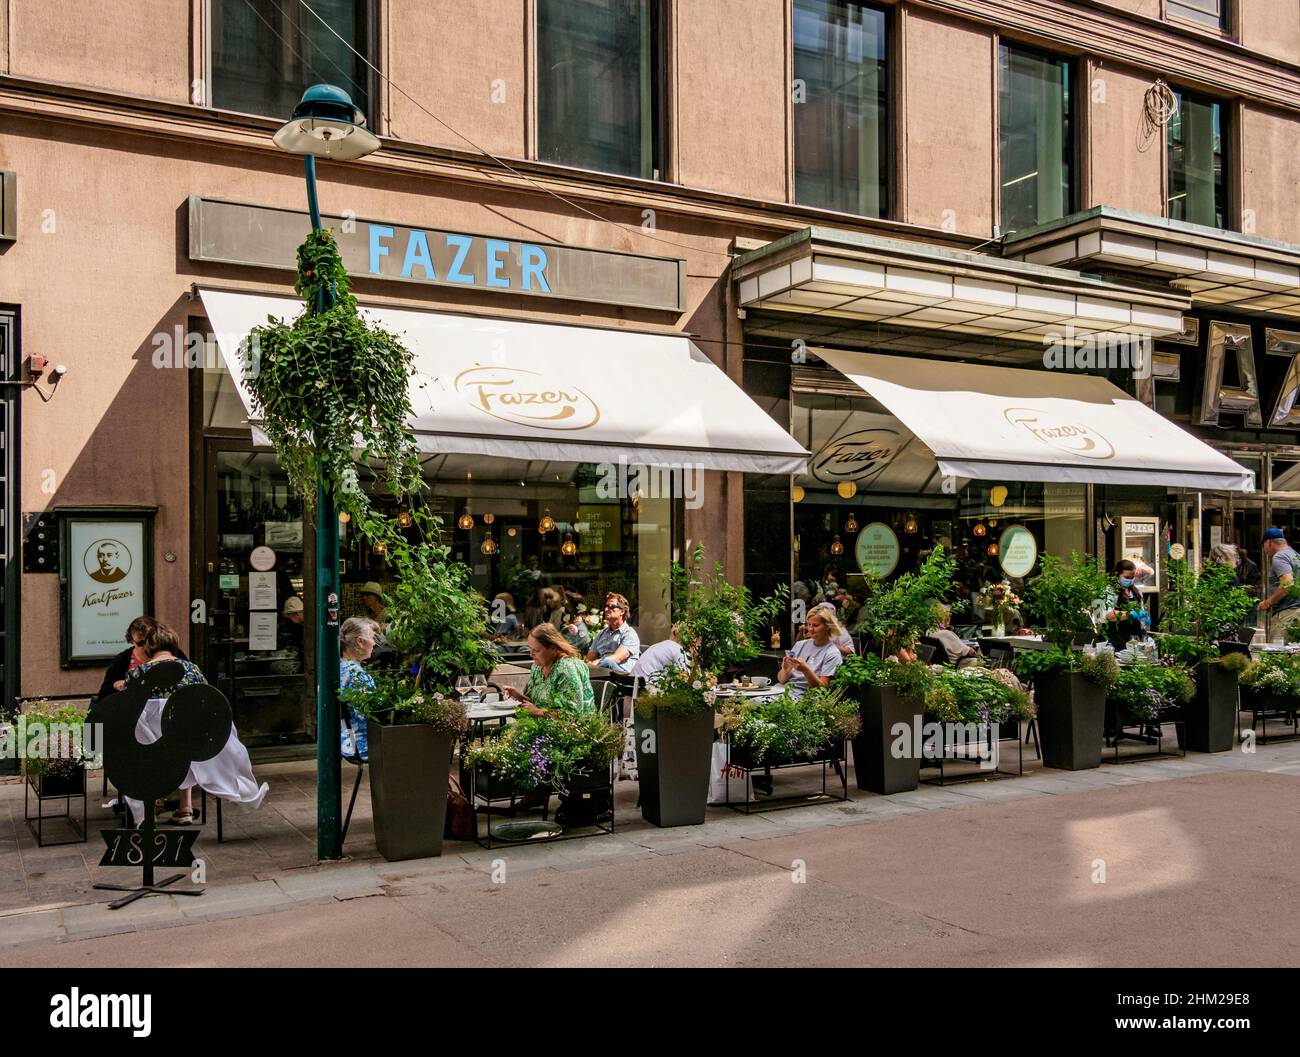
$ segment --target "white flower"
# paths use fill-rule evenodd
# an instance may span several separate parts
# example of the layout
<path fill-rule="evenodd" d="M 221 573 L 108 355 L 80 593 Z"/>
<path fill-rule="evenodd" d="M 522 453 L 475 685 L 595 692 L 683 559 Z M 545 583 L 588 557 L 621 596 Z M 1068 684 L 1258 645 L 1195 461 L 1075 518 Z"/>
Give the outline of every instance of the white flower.
<path fill-rule="evenodd" d="M 445 699 L 443 693 L 439 692 L 435 692 L 433 696 L 435 701 L 442 701 Z"/>
<path fill-rule="evenodd" d="M 696 690 L 702 690 L 704 687 L 703 681 L 696 679 L 692 684 L 692 688 Z"/>
<path fill-rule="evenodd" d="M 705 703 L 712 705 L 715 703 L 717 695 L 716 691 L 710 690 L 703 695 Z"/>

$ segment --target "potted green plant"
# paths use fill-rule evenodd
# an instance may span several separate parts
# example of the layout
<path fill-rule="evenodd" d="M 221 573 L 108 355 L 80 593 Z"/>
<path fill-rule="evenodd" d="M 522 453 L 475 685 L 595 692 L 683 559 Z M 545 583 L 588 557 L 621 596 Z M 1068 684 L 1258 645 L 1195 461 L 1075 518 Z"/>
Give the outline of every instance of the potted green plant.
<path fill-rule="evenodd" d="M 920 724 L 928 685 L 928 671 L 923 664 L 885 660 L 914 649 L 918 638 L 938 623 L 937 604 L 951 589 L 956 562 L 946 555 L 942 546 L 936 546 L 917 572 L 904 574 L 889 582 L 868 576 L 858 630 L 865 633 L 871 642 L 872 657 L 848 657 L 840 667 L 833 682 L 858 703 L 861 721 L 859 733 L 852 742 L 857 788 L 885 795 L 915 789 L 919 783 L 920 758 L 914 751 L 900 756 L 897 729 L 901 726 L 910 731 Z"/>
<path fill-rule="evenodd" d="M 524 796 L 537 790 L 557 792 L 570 803 L 607 798 L 611 764 L 622 751 L 623 731 L 600 712 L 576 713 L 566 709 L 539 714 L 520 713 L 502 735 L 478 740 L 463 752 L 463 763 L 476 772 L 476 788 L 493 797 Z M 594 812 L 594 820 L 598 822 L 603 811 Z M 583 825 L 585 819 L 569 820 Z"/>
<path fill-rule="evenodd" d="M 839 667 L 831 684 L 858 705 L 860 722 L 852 743 L 857 789 L 886 795 L 918 788 L 921 756 L 910 749 L 900 752 L 900 747 L 913 745 L 913 732 L 920 725 L 933 675 L 927 667 L 919 662 L 887 661 L 873 655 L 850 655 Z M 906 740 L 899 740 L 905 730 Z"/>
<path fill-rule="evenodd" d="M 1219 656 L 1218 641 L 1224 637 L 1233 636 L 1255 603 L 1247 592 L 1236 586 L 1235 571 L 1229 566 L 1207 561 L 1199 574 L 1182 560 L 1168 561 L 1168 588 L 1162 601 L 1160 655 L 1191 668 L 1195 674 L 1195 695 L 1185 706 L 1185 747 L 1198 752 L 1222 752 L 1231 750 L 1238 707 L 1238 688 L 1232 662 L 1225 667 Z"/>
<path fill-rule="evenodd" d="M 1293 723 L 1300 708 L 1300 654 L 1288 653 L 1263 654 L 1258 661 L 1250 662 L 1239 669 L 1238 681 L 1240 686 L 1241 708 L 1255 715 L 1281 715 Z"/>
<path fill-rule="evenodd" d="M 1171 713 L 1190 702 L 1195 694 L 1195 686 L 1189 670 L 1181 664 L 1170 662 L 1135 661 L 1120 668 L 1113 684 L 1108 691 L 1108 717 L 1106 725 L 1111 737 L 1117 737 L 1123 726 L 1156 726 L 1172 717 Z"/>
<path fill-rule="evenodd" d="M 454 741 L 467 729 L 465 706 L 447 692 L 419 686 L 414 680 L 401 676 L 378 676 L 375 688 L 342 689 L 340 699 L 361 715 L 367 726 L 371 797 L 377 848 L 390 861 L 441 855 L 447 804 L 448 777 Z"/>
<path fill-rule="evenodd" d="M 73 704 L 53 702 L 41 699 L 28 702 L 21 716 L 15 719 L 13 727 L 15 741 L 14 749 L 22 763 L 24 777 L 36 795 L 42 798 L 84 795 L 86 790 L 85 781 L 86 763 L 93 758 L 84 741 L 86 709 Z"/>
<path fill-rule="evenodd" d="M 686 566 L 674 562 L 667 580 L 678 636 L 685 649 L 686 666 L 662 668 L 639 695 L 634 719 L 642 816 L 661 828 L 703 824 L 706 812 L 714 730 L 715 688 L 720 675 L 760 653 L 761 628 L 777 614 L 784 598 L 783 589 L 762 600 L 754 601 L 745 587 L 729 583 L 719 562 L 709 574 L 700 573 L 704 549 L 698 545 Z"/>
<path fill-rule="evenodd" d="M 1100 766 L 1107 690 L 1117 675 L 1117 665 L 1110 651 L 1079 651 L 1074 648 L 1079 640 L 1090 640 L 1095 633 L 1092 611 L 1097 601 L 1105 597 L 1111 581 L 1100 560 L 1073 552 L 1069 564 L 1052 555 L 1043 555 L 1040 574 L 1026 584 L 1027 607 L 1040 619 L 1051 648 L 1043 651 L 1017 650 L 1013 662 L 1016 674 L 1023 680 L 1032 683 L 1044 766 L 1073 770 Z"/>
<path fill-rule="evenodd" d="M 841 689 L 815 686 L 799 696 L 788 693 L 763 701 L 741 699 L 729 701 L 721 710 L 721 724 L 729 739 L 729 763 L 750 770 L 763 766 L 838 760 L 843 759 L 845 741 L 855 736 L 861 726 L 856 702 L 845 698 Z"/>

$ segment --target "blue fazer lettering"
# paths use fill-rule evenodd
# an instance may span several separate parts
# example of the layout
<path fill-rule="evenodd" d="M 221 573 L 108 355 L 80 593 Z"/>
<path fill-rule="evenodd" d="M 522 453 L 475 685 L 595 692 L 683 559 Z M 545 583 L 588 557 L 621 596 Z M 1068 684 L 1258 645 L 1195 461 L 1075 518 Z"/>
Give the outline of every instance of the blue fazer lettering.
<path fill-rule="evenodd" d="M 370 265 L 369 270 L 371 274 L 380 274 L 380 257 L 389 255 L 389 248 L 381 243 L 380 238 L 392 238 L 395 233 L 392 227 L 371 224 L 369 228 Z"/>
<path fill-rule="evenodd" d="M 401 275 L 405 278 L 412 276 L 414 266 L 418 264 L 424 268 L 426 279 L 435 280 L 436 276 L 429 250 L 426 231 L 417 229 L 412 231 L 408 243 Z"/>
<path fill-rule="evenodd" d="M 543 292 L 551 292 L 545 274 L 545 270 L 548 265 L 548 256 L 542 247 L 525 243 L 522 247 L 521 266 L 522 287 L 526 290 L 534 290 L 533 281 L 537 281 L 537 289 Z"/>
<path fill-rule="evenodd" d="M 448 281 L 465 284 L 474 284 L 474 278 L 472 274 L 468 275 L 459 271 L 465 261 L 472 243 L 472 238 L 468 236 L 448 234 L 446 238 L 448 246 L 457 246 L 457 253 L 446 275 Z"/>
<path fill-rule="evenodd" d="M 505 262 L 502 258 L 502 254 L 509 250 L 510 243 L 506 241 L 488 239 L 485 244 L 487 269 L 486 276 L 486 285 L 499 288 L 510 288 L 510 281 L 508 277 L 504 277 L 499 274 Z"/>

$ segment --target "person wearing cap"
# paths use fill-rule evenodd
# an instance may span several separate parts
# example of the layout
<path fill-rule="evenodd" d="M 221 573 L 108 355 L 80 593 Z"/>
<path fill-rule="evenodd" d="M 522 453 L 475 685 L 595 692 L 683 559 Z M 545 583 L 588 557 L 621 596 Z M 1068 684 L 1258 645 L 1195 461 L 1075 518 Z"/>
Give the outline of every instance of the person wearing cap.
<path fill-rule="evenodd" d="M 1300 617 L 1300 598 L 1294 597 L 1292 589 L 1295 583 L 1297 571 L 1300 567 L 1300 556 L 1287 542 L 1284 530 L 1274 527 L 1265 530 L 1262 541 L 1263 550 L 1268 562 L 1268 594 L 1259 604 L 1260 611 L 1268 614 L 1268 637 L 1275 641 L 1285 638 L 1286 627 Z"/>
<path fill-rule="evenodd" d="M 376 581 L 370 581 L 363 584 L 359 591 L 360 600 L 369 618 L 379 624 L 382 630 L 386 628 L 388 621 L 388 609 L 383 600 L 383 589 Z"/>
<path fill-rule="evenodd" d="M 302 657 L 304 649 L 304 627 L 305 613 L 303 600 L 294 594 L 286 599 L 282 609 L 282 613 L 285 623 L 285 634 L 287 642 L 287 648 L 298 652 Z"/>

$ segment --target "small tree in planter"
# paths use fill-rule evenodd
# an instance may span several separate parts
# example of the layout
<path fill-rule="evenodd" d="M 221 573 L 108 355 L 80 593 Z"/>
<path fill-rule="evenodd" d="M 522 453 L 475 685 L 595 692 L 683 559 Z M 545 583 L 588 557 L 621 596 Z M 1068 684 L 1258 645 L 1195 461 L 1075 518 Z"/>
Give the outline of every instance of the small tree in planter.
<path fill-rule="evenodd" d="M 703 824 L 707 803 L 714 725 L 715 689 L 719 675 L 761 653 L 761 629 L 779 612 L 785 597 L 785 588 L 758 602 L 752 599 L 746 587 L 729 583 L 719 562 L 709 574 L 702 573 L 703 547 L 698 545 L 687 565 L 674 563 L 668 577 L 673 613 L 687 661 L 685 668 L 669 667 L 658 672 L 638 699 L 635 722 L 642 814 L 649 821 L 663 828 Z"/>
<path fill-rule="evenodd" d="M 1115 681 L 1116 665 L 1108 650 L 1098 654 L 1077 652 L 1073 648 L 1080 639 L 1089 640 L 1095 635 L 1092 608 L 1110 589 L 1110 579 L 1100 560 L 1074 551 L 1068 564 L 1051 555 L 1043 555 L 1041 573 L 1026 584 L 1027 605 L 1044 625 L 1044 635 L 1054 648 L 1048 651 L 1017 651 L 1014 662 L 1016 674 L 1033 684 L 1044 766 L 1074 770 L 1100 766 L 1105 716 L 1106 689 Z"/>
<path fill-rule="evenodd" d="M 938 545 L 916 573 L 906 573 L 889 582 L 869 577 L 859 628 L 869 636 L 873 657 L 847 658 L 836 673 L 835 682 L 859 703 L 861 730 L 852 742 L 857 788 L 885 795 L 915 789 L 919 783 L 920 758 L 913 753 L 901 755 L 895 749 L 900 743 L 895 732 L 900 725 L 911 731 L 923 714 L 929 673 L 923 664 L 885 662 L 902 650 L 914 650 L 918 638 L 937 624 L 936 603 L 951 591 L 956 562 L 945 554 L 943 547 Z"/>
<path fill-rule="evenodd" d="M 1186 705 L 1186 747 L 1199 752 L 1222 752 L 1231 750 L 1238 704 L 1238 687 L 1232 672 L 1219 661 L 1218 639 L 1234 636 L 1255 602 L 1246 591 L 1236 586 L 1235 570 L 1225 565 L 1206 561 L 1199 575 L 1182 560 L 1170 560 L 1167 567 L 1169 584 L 1162 606 L 1160 649 L 1162 657 L 1190 666 L 1195 670 L 1195 695 Z"/>

